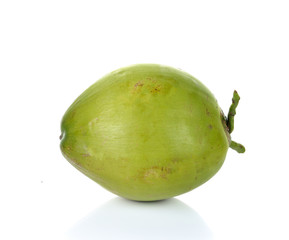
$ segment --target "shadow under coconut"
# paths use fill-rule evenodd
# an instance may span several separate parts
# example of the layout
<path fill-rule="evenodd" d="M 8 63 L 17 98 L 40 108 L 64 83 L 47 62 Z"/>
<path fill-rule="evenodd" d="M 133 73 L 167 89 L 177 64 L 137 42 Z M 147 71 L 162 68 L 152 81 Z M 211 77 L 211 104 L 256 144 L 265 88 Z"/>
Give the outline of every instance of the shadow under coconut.
<path fill-rule="evenodd" d="M 95 210 L 87 216 L 75 224 L 67 233 L 68 239 L 75 240 L 82 240 L 99 239 L 103 240 L 128 239 L 140 239 L 161 240 L 180 239 L 184 240 L 189 239 L 197 239 L 208 240 L 213 239 L 213 234 L 201 217 L 191 208 L 179 200 L 174 198 L 166 200 L 153 202 L 137 202 L 119 198 L 114 198 Z"/>

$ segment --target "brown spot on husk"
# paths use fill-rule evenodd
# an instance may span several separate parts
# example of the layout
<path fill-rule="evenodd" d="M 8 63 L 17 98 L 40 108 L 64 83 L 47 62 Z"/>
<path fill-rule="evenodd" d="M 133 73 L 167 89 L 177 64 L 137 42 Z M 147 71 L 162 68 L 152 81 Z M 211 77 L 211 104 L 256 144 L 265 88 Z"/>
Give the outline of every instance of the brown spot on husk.
<path fill-rule="evenodd" d="M 141 88 L 144 84 L 140 81 L 138 81 L 134 86 L 136 89 L 139 85 Z"/>
<path fill-rule="evenodd" d="M 146 181 L 150 181 L 150 180 L 158 178 L 167 179 L 167 176 L 173 172 L 172 168 L 166 167 L 155 166 L 148 168 L 144 168 L 140 173 L 140 178 Z"/>
<path fill-rule="evenodd" d="M 157 93 L 161 91 L 161 85 L 156 85 L 158 86 L 152 86 L 151 94 L 152 93 Z"/>

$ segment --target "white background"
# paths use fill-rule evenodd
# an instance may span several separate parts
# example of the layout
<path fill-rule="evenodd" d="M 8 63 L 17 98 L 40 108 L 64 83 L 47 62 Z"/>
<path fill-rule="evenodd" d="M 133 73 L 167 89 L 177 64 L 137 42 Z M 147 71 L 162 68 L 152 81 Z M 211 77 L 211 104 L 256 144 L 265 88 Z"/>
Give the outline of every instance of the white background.
<path fill-rule="evenodd" d="M 26 1 L 0 0 L 0 152 L 0 193 L 0 239 L 6 239 L 170 239 L 289 239 L 289 196 L 289 165 L 288 148 L 289 122 L 288 105 L 289 55 L 289 2 L 284 0 L 202 1 L 135 1 L 72 1 L 55 0 L 45 1 Z M 245 154 L 239 154 L 229 149 L 225 163 L 217 175 L 204 185 L 190 192 L 167 201 L 146 204 L 127 201 L 113 195 L 77 171 L 63 158 L 59 149 L 60 121 L 65 111 L 78 95 L 102 76 L 118 68 L 137 63 L 158 63 L 180 68 L 202 81 L 214 94 L 223 110 L 227 113 L 234 88 L 242 96 L 237 112 L 233 139 L 244 144 L 247 150 Z"/>

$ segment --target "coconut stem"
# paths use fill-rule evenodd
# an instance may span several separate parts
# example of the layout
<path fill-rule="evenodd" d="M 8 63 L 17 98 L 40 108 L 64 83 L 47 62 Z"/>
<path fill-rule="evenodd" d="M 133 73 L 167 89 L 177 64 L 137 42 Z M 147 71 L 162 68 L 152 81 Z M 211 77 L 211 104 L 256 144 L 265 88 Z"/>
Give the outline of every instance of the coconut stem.
<path fill-rule="evenodd" d="M 227 126 L 230 134 L 233 132 L 234 128 L 234 117 L 236 114 L 236 109 L 238 105 L 240 98 L 240 97 L 235 89 L 234 91 L 232 101 L 232 103 L 229 109 L 227 120 Z M 239 153 L 243 153 L 245 152 L 245 148 L 243 145 L 233 141 L 232 140 L 230 144 L 230 148 L 231 148 L 235 150 Z"/>
<path fill-rule="evenodd" d="M 244 153 L 245 151 L 245 147 L 241 144 L 234 142 L 236 141 L 231 141 L 230 145 L 230 149 L 231 148 L 235 150 L 239 153 Z"/>
<path fill-rule="evenodd" d="M 234 117 L 236 114 L 236 109 L 238 105 L 240 98 L 236 90 L 234 90 L 232 101 L 232 103 L 229 110 L 227 120 L 227 125 L 229 129 L 229 133 L 232 133 L 234 129 Z"/>

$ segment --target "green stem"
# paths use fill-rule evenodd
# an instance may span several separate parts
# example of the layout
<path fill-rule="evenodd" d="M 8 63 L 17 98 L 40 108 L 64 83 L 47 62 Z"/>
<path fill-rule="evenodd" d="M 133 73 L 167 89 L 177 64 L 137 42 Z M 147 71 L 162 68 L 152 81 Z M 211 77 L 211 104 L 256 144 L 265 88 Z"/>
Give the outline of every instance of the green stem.
<path fill-rule="evenodd" d="M 235 90 L 233 95 L 232 102 L 232 103 L 230 107 L 227 119 L 227 125 L 229 129 L 229 133 L 232 133 L 234 129 L 234 117 L 236 114 L 236 109 L 238 105 L 240 98 L 236 90 Z"/>
<path fill-rule="evenodd" d="M 230 149 L 231 148 L 235 150 L 239 153 L 244 153 L 245 151 L 245 147 L 241 144 L 237 143 L 233 141 L 231 141 L 230 145 Z"/>
<path fill-rule="evenodd" d="M 229 134 L 230 134 L 233 132 L 234 128 L 234 117 L 236 114 L 236 109 L 238 105 L 240 98 L 240 97 L 235 89 L 234 91 L 232 101 L 232 103 L 229 110 L 226 124 L 228 128 Z M 239 153 L 244 153 L 245 151 L 245 147 L 241 144 L 237 143 L 233 141 L 231 141 L 230 144 L 230 148 L 234 149 L 235 150 Z"/>

